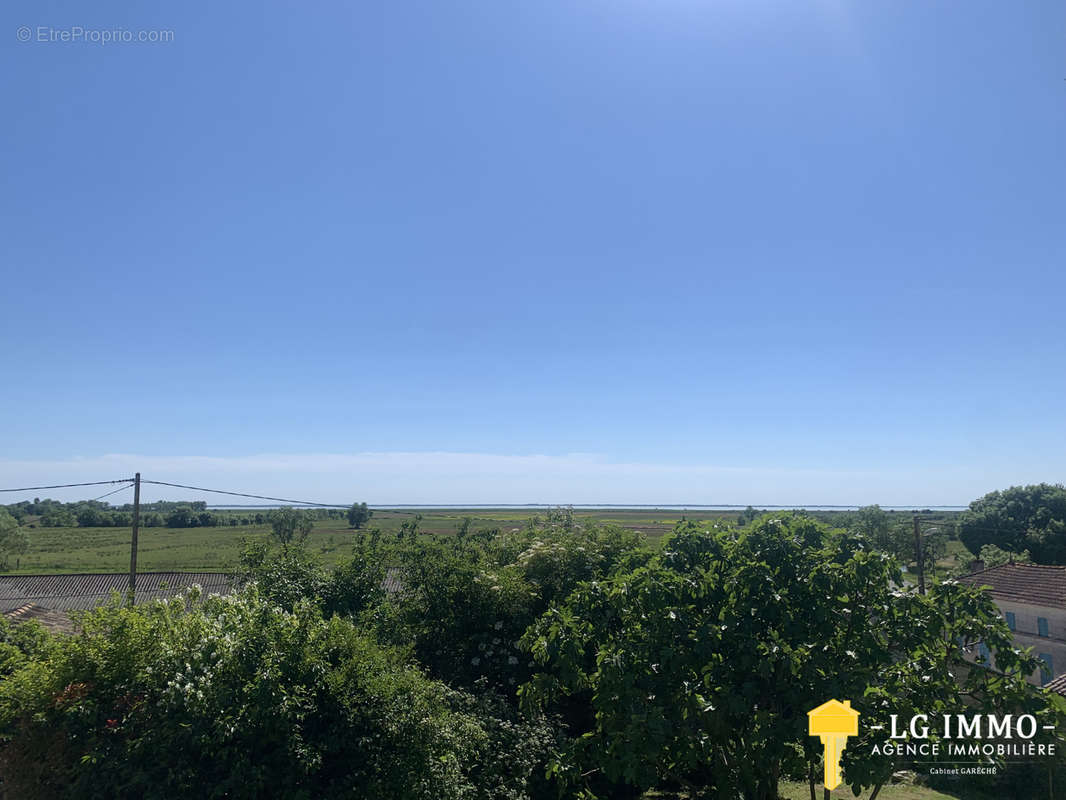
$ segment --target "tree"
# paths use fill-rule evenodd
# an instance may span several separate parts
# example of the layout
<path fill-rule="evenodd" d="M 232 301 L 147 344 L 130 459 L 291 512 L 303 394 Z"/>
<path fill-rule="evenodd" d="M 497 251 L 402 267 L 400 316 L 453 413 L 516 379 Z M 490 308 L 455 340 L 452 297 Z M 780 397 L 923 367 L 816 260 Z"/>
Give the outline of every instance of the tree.
<path fill-rule="evenodd" d="M 166 526 L 172 528 L 181 528 L 192 527 L 196 525 L 196 518 L 189 506 L 185 505 L 175 508 L 166 515 Z"/>
<path fill-rule="evenodd" d="M 980 551 L 979 558 L 983 563 L 985 568 L 988 568 L 1009 563 L 1032 563 L 1030 553 L 1026 550 L 1016 554 L 1005 551 L 998 547 L 992 544 L 985 544 Z"/>
<path fill-rule="evenodd" d="M 0 507 L 0 566 L 7 568 L 9 556 L 25 553 L 28 547 L 28 540 L 15 518 L 11 516 L 5 508 Z"/>
<path fill-rule="evenodd" d="M 1039 691 L 1025 683 L 1037 662 L 1016 650 L 996 606 L 980 590 L 954 583 L 937 584 L 927 596 L 898 591 L 903 581 L 896 560 L 850 536 L 831 536 L 823 525 L 798 515 L 763 517 L 741 532 L 724 529 L 701 531 L 692 522 L 679 527 L 652 563 L 607 579 L 583 584 L 562 604 L 549 609 L 527 632 L 522 641 L 541 668 L 520 692 L 528 708 L 556 709 L 579 700 L 589 705 L 585 729 L 575 728 L 571 746 L 555 764 L 556 771 L 593 792 L 585 777 L 600 774 L 643 791 L 668 781 L 684 786 L 691 797 L 777 798 L 780 778 L 812 775 L 822 746 L 807 735 L 806 714 L 816 699 L 850 699 L 867 720 L 887 721 L 887 714 L 929 704 L 929 714 L 948 705 L 961 712 L 972 699 L 985 709 L 996 707 L 1043 709 Z M 855 790 L 881 784 L 891 776 L 883 758 L 862 757 L 862 748 L 850 748 L 844 778 Z M 993 680 L 985 669 L 968 669 L 965 649 L 983 640 L 996 655 L 997 674 Z"/>
<path fill-rule="evenodd" d="M 372 518 L 374 512 L 370 510 L 365 502 L 360 503 L 353 503 L 351 507 L 347 510 L 347 517 L 350 527 L 354 529 L 359 529 Z"/>
<path fill-rule="evenodd" d="M 991 544 L 1009 552 L 1020 553 L 1028 548 L 1034 562 L 1046 564 L 1066 564 L 1066 488 L 1062 484 L 1041 484 L 1011 487 L 1005 490 L 992 492 L 972 502 L 960 521 L 960 539 L 971 553 L 978 554 L 984 545 Z"/>
<path fill-rule="evenodd" d="M 301 545 L 306 539 L 313 528 L 313 520 L 306 512 L 289 507 L 285 507 L 268 512 L 267 518 L 272 528 L 272 533 L 276 540 L 286 548 L 291 544 Z"/>
<path fill-rule="evenodd" d="M 83 505 L 78 508 L 76 514 L 77 522 L 80 527 L 102 527 L 110 525 L 110 520 L 100 508 L 90 505 Z"/>
<path fill-rule="evenodd" d="M 50 509 L 41 516 L 40 523 L 41 527 L 75 527 L 77 524 L 77 520 L 73 512 L 65 508 L 57 507 Z"/>
<path fill-rule="evenodd" d="M 742 526 L 749 524 L 759 516 L 758 512 L 749 504 L 738 516 L 738 524 Z"/>

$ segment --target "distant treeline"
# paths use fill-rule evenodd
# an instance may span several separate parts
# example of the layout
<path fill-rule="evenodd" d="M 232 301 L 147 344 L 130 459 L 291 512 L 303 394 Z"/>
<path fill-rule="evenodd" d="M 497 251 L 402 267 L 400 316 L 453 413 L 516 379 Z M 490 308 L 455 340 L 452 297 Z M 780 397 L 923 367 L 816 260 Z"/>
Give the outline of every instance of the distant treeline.
<path fill-rule="evenodd" d="M 24 501 L 6 506 L 7 511 L 22 525 L 29 527 L 128 527 L 132 525 L 133 507 L 130 503 L 119 506 L 96 500 L 65 503 L 56 500 L 36 498 L 32 501 Z M 140 525 L 144 527 L 162 527 L 179 528 L 262 525 L 267 523 L 268 510 L 254 511 L 249 509 L 229 510 L 209 510 L 205 501 L 177 502 L 172 500 L 140 504 Z M 316 520 L 343 520 L 347 512 L 343 509 L 314 509 L 303 512 Z"/>

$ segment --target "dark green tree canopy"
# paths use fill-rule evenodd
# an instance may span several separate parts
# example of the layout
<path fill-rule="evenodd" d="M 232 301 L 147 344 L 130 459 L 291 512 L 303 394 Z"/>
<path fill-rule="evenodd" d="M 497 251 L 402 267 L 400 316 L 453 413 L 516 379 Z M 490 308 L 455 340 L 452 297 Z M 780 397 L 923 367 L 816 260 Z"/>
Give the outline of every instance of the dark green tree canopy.
<path fill-rule="evenodd" d="M 355 529 L 359 529 L 371 519 L 373 515 L 373 511 L 369 509 L 365 502 L 353 503 L 351 507 L 347 510 L 347 519 L 351 527 Z"/>
<path fill-rule="evenodd" d="M 541 668 L 520 691 L 531 707 L 564 710 L 578 701 L 590 704 L 593 712 L 557 767 L 578 784 L 601 769 L 605 776 L 645 791 L 667 781 L 686 786 L 691 797 L 777 799 L 780 778 L 807 774 L 820 759 L 821 746 L 807 735 L 806 714 L 815 698 L 850 698 L 867 721 L 887 722 L 889 714 L 931 709 L 1045 708 L 1037 690 L 1025 682 L 1037 662 L 1017 651 L 994 603 L 979 590 L 954 583 L 935 584 L 927 596 L 899 590 L 903 580 L 895 560 L 856 537 L 830 534 L 824 526 L 801 515 L 766 515 L 741 531 L 681 525 L 651 564 L 580 587 L 531 626 L 522 640 Z M 845 780 L 856 789 L 883 784 L 897 767 L 890 758 L 862 757 L 863 747 L 854 747 L 845 760 Z M 994 655 L 997 673 L 968 667 L 967 651 L 982 640 Z"/>
<path fill-rule="evenodd" d="M 1053 564 L 1066 564 L 1066 488 L 1061 484 L 1040 484 L 1012 487 L 1005 490 L 992 492 L 972 502 L 960 523 L 960 538 L 966 547 L 976 556 L 984 545 L 991 544 L 1009 552 L 1018 553 L 1028 550 L 1036 563 Z"/>

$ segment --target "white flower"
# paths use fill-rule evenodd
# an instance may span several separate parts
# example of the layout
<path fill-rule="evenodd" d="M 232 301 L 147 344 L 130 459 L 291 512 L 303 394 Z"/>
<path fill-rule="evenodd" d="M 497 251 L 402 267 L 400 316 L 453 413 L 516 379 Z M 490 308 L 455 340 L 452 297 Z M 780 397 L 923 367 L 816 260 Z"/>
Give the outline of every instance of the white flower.
<path fill-rule="evenodd" d="M 474 658 L 471 658 L 471 664 L 475 666 L 479 665 L 480 663 L 480 658 L 476 657 L 472 657 Z"/>

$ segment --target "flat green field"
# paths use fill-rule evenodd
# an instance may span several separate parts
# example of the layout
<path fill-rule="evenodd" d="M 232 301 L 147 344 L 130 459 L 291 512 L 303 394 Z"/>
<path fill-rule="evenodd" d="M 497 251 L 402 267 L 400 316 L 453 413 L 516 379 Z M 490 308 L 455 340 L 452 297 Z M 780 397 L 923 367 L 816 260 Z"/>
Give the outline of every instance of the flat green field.
<path fill-rule="evenodd" d="M 137 566 L 140 571 L 203 571 L 226 570 L 237 565 L 241 539 L 269 541 L 271 532 L 268 525 L 168 528 L 164 527 L 140 528 Z M 32 528 L 26 527 L 30 550 L 21 555 L 8 573 L 37 574 L 72 572 L 122 572 L 128 570 L 130 554 L 130 528 Z M 504 530 L 521 527 L 536 513 L 528 510 L 488 509 L 426 509 L 398 511 L 377 510 L 369 526 L 381 528 L 385 536 L 399 532 L 401 523 L 421 514 L 420 531 L 428 535 L 451 535 L 465 517 L 470 517 L 472 529 L 498 528 Z M 730 512 L 683 512 L 672 510 L 575 511 L 575 517 L 619 524 L 631 529 L 641 531 L 654 540 L 669 532 L 682 515 L 694 520 L 736 517 Z M 328 563 L 334 563 L 348 556 L 357 533 L 342 520 L 317 521 L 308 542 L 309 550 L 319 554 Z"/>
<path fill-rule="evenodd" d="M 29 551 L 14 560 L 8 573 L 37 574 L 72 572 L 124 572 L 129 568 L 130 529 L 113 527 L 23 528 L 29 540 Z M 237 565 L 242 539 L 269 541 L 270 527 L 262 525 L 179 528 L 153 527 L 140 529 L 138 567 L 142 571 L 209 571 L 229 569 Z M 470 517 L 472 530 L 497 528 L 503 530 L 523 527 L 531 517 L 545 514 L 545 510 L 495 508 L 491 509 L 427 508 L 396 510 L 377 509 L 368 527 L 379 527 L 385 536 L 399 532 L 401 524 L 421 514 L 419 529 L 424 535 L 451 535 L 466 517 Z M 738 512 L 727 511 L 656 509 L 574 510 L 575 519 L 617 524 L 643 533 L 655 543 L 668 533 L 683 516 L 690 520 L 736 519 Z M 328 564 L 347 558 L 357 533 L 349 529 L 345 520 L 317 521 L 307 545 Z M 944 571 L 957 563 L 955 554 L 964 550 L 958 541 L 949 543 L 949 555 L 939 563 Z M 833 526 L 841 512 L 822 512 L 814 515 Z"/>

